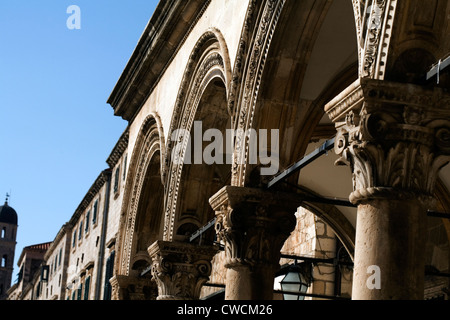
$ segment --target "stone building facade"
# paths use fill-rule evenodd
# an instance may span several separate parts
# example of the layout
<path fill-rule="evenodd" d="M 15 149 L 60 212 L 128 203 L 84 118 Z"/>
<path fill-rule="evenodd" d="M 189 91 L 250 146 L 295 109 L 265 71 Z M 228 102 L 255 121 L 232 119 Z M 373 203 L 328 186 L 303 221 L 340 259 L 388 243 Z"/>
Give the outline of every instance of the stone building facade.
<path fill-rule="evenodd" d="M 58 298 L 191 300 L 213 298 L 232 300 L 282 299 L 282 294 L 274 280 L 284 266 L 303 261 L 312 268 L 305 299 L 347 298 L 377 300 L 402 299 L 449 299 L 450 188 L 450 79 L 447 65 L 450 51 L 450 1 L 351 0 L 223 0 L 161 1 L 108 100 L 116 115 L 129 123 L 108 161 L 108 177 L 92 190 L 67 226 L 66 237 L 58 238 L 45 263 L 54 269 L 58 248 L 68 248 L 66 293 Z M 227 149 L 222 149 L 213 162 L 196 158 L 218 134 L 226 138 L 229 129 L 249 135 L 236 135 Z M 82 229 L 97 196 L 99 200 L 99 226 L 88 234 Z M 262 132 L 277 132 L 267 142 L 255 160 L 253 133 L 262 140 Z M 270 176 L 262 173 L 276 163 L 276 172 Z M 326 155 L 302 162 L 317 151 Z M 292 170 L 299 162 L 302 170 Z M 200 129 L 200 141 L 194 138 Z"/>

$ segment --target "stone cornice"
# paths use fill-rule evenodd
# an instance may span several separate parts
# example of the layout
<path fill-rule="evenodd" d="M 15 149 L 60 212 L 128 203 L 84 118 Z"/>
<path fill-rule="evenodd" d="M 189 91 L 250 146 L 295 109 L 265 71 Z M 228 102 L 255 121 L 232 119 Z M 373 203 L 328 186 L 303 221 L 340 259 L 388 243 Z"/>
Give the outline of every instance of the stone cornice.
<path fill-rule="evenodd" d="M 243 203 L 259 203 L 276 207 L 285 208 L 289 211 L 295 212 L 299 206 L 301 206 L 303 199 L 300 194 L 269 191 L 257 188 L 248 188 L 232 186 L 226 186 L 209 199 L 210 206 L 216 211 L 220 211 L 223 206 L 233 209 L 238 207 Z"/>
<path fill-rule="evenodd" d="M 45 255 L 44 258 L 45 261 L 48 261 L 49 257 L 53 254 L 54 250 L 59 246 L 60 242 L 63 238 L 65 236 L 66 236 L 69 230 L 69 227 L 67 223 L 60 228 L 60 229 L 57 235 L 50 246 Z"/>
<path fill-rule="evenodd" d="M 346 116 L 350 110 L 360 110 L 365 102 L 367 108 L 375 107 L 383 105 L 385 107 L 386 105 L 403 107 L 408 106 L 421 109 L 426 107 L 428 113 L 439 113 L 445 117 L 450 117 L 450 95 L 440 88 L 426 88 L 412 84 L 391 82 L 366 78 L 359 78 L 341 93 L 328 103 L 325 107 L 325 111 L 333 122 L 344 121 Z"/>
<path fill-rule="evenodd" d="M 110 168 L 112 169 L 115 167 L 125 151 L 128 147 L 129 137 L 129 132 L 128 127 L 119 139 L 112 151 L 110 155 L 106 161 Z"/>
<path fill-rule="evenodd" d="M 84 212 L 96 196 L 100 191 L 103 186 L 107 181 L 111 175 L 111 170 L 107 169 L 102 172 L 98 177 L 89 190 L 79 205 L 72 217 L 68 223 L 68 227 L 72 227 L 76 225 L 80 217 Z"/>
<path fill-rule="evenodd" d="M 141 107 L 172 60 L 198 20 L 205 11 L 211 0 L 204 1 L 200 0 L 182 1 L 161 0 L 140 39 L 129 61 L 110 96 L 107 102 L 113 107 L 115 116 L 120 116 L 127 121 L 131 121 Z"/>

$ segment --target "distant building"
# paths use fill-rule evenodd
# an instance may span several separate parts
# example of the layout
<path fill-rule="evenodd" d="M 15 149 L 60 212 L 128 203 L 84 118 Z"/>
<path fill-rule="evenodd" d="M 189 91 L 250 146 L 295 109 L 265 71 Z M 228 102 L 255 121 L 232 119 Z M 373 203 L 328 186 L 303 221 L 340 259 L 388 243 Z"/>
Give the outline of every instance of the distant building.
<path fill-rule="evenodd" d="M 0 207 L 0 278 L 0 300 L 6 299 L 6 294 L 11 285 L 12 276 L 15 251 L 18 222 L 18 217 L 16 211 L 8 205 L 8 198 L 4 205 Z"/>
<path fill-rule="evenodd" d="M 18 262 L 19 272 L 18 281 L 7 291 L 9 300 L 111 300 L 112 289 L 110 281 L 113 275 L 116 238 L 119 230 L 120 210 L 126 172 L 128 132 L 126 130 L 106 161 L 110 167 L 101 172 L 83 198 L 68 222 L 62 226 L 53 241 L 24 248 Z"/>
<path fill-rule="evenodd" d="M 28 246 L 23 249 L 18 261 L 19 270 L 17 283 L 14 284 L 8 291 L 8 300 L 32 300 L 42 292 L 39 286 L 39 282 L 36 282 L 36 275 L 40 273 L 45 254 L 52 242 L 45 243 Z M 38 291 L 34 290 L 36 284 L 38 289 Z"/>

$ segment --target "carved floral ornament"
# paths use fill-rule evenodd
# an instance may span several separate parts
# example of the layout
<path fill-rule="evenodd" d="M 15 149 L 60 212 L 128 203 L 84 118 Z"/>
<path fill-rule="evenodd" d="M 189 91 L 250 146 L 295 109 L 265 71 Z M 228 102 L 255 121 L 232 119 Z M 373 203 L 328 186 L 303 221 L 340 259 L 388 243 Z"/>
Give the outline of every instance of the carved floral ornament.
<path fill-rule="evenodd" d="M 383 79 L 387 57 L 387 52 L 392 34 L 394 18 L 397 5 L 397 0 L 352 0 L 354 9 L 357 34 L 359 46 L 359 60 L 360 64 L 359 71 L 360 76 L 376 79 Z"/>
<path fill-rule="evenodd" d="M 355 204 L 367 199 L 393 197 L 397 198 L 422 196 L 424 201 L 432 198 L 435 181 L 439 170 L 450 161 L 450 96 L 439 89 L 429 90 L 414 85 L 393 83 L 377 80 L 359 79 L 325 107 L 326 112 L 336 125 L 338 133 L 336 138 L 335 153 L 341 156 L 337 164 L 349 164 L 352 170 L 353 180 L 353 192 L 349 199 Z"/>

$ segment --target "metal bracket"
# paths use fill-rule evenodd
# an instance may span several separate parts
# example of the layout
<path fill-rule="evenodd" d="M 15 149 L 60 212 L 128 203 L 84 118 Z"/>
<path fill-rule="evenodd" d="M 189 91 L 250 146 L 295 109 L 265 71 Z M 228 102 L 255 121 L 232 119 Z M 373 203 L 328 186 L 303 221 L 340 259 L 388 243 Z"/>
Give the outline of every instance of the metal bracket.
<path fill-rule="evenodd" d="M 428 81 L 429 80 L 433 77 L 436 76 L 437 78 L 437 84 L 441 83 L 440 82 L 440 72 L 449 66 L 450 66 L 450 56 L 449 56 L 443 60 L 441 59 L 440 59 L 437 64 L 433 65 L 431 69 L 428 72 L 426 76 L 426 80 Z"/>

